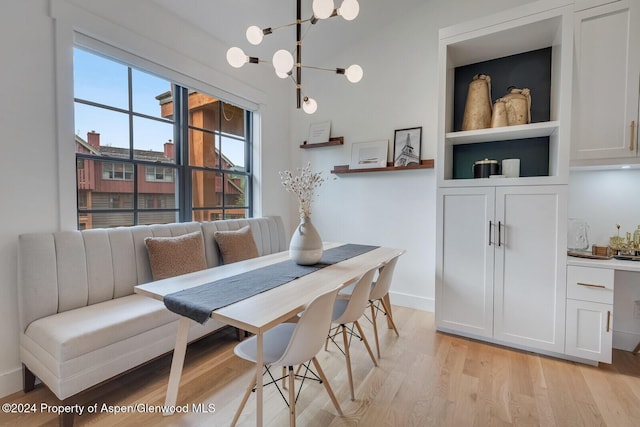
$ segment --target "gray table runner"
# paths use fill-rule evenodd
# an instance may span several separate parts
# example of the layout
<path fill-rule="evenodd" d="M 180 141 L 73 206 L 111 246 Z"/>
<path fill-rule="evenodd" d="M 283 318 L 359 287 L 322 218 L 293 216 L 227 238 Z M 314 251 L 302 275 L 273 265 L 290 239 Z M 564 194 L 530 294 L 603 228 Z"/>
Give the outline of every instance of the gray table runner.
<path fill-rule="evenodd" d="M 322 258 L 318 264 L 307 266 L 302 266 L 288 260 L 230 277 L 218 280 L 185 290 L 166 295 L 164 299 L 165 306 L 171 311 L 190 318 L 202 324 L 210 318 L 211 312 L 218 309 L 282 285 L 325 267 L 365 253 L 378 248 L 378 246 L 351 244 L 346 244 L 341 246 L 324 251 Z"/>

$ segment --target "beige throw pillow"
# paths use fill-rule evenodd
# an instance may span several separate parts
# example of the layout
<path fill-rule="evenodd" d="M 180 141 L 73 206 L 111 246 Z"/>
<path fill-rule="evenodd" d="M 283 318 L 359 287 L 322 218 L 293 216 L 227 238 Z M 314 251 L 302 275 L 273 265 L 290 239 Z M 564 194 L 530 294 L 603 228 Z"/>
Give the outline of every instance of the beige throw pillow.
<path fill-rule="evenodd" d="M 214 238 L 219 248 L 223 264 L 228 264 L 252 258 L 258 257 L 258 251 L 249 226 L 246 226 L 234 231 L 214 231 Z"/>
<path fill-rule="evenodd" d="M 151 270 L 153 279 L 157 280 L 176 276 L 196 271 L 202 270 L 207 268 L 202 233 L 199 231 L 194 232 L 174 237 L 148 237 L 144 239 L 147 249 L 149 257 Z"/>

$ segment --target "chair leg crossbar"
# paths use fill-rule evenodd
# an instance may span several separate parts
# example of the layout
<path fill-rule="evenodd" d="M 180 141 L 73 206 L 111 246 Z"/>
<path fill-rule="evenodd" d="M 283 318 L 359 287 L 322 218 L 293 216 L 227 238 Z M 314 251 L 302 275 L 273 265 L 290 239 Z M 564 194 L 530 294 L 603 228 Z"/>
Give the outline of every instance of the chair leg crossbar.
<path fill-rule="evenodd" d="M 295 379 L 301 379 L 300 385 L 296 394 L 295 401 L 297 401 L 302 389 L 305 380 L 316 381 L 322 385 L 323 381 L 310 367 L 311 360 L 309 362 L 299 365 L 295 375 Z M 289 375 L 283 366 L 283 375 L 278 378 L 274 378 L 269 368 L 270 367 L 265 367 L 265 371 L 263 375 L 267 373 L 272 380 L 262 385 L 267 386 L 273 384 L 275 385 L 279 393 L 287 405 L 289 407 L 289 402 L 282 391 L 283 389 L 287 389 L 285 380 L 289 378 Z M 306 369 L 302 375 L 298 374 L 303 366 Z M 283 384 L 282 388 L 277 383 L 282 380 Z M 256 392 L 256 388 L 254 384 L 252 392 Z M 288 368 L 292 370 L 293 366 Z"/>
<path fill-rule="evenodd" d="M 345 325 L 339 325 L 330 329 L 325 345 L 325 350 L 327 350 L 329 340 L 334 343 L 337 348 L 342 352 L 342 354 L 346 356 L 345 352 L 335 339 L 335 337 L 342 334 L 343 327 L 349 337 L 348 344 L 350 347 L 352 338 L 354 337 L 361 341 L 363 341 L 362 337 L 355 331 L 353 327 L 349 327 Z"/>

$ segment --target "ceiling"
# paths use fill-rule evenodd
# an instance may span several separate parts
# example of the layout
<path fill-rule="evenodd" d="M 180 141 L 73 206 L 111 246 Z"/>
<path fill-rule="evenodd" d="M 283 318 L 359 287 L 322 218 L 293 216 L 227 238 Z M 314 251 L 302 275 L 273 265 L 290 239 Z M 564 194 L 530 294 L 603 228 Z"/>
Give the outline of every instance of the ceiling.
<path fill-rule="evenodd" d="M 226 45 L 240 47 L 249 55 L 268 60 L 275 50 L 282 49 L 293 51 L 295 44 L 295 26 L 276 31 L 264 39 L 261 46 L 251 46 L 245 38 L 245 31 L 251 24 L 263 28 L 269 27 L 273 28 L 295 22 L 296 2 L 291 0 L 154 0 L 154 2 L 185 21 L 218 39 Z M 303 62 L 311 66 L 305 59 L 310 51 L 314 58 L 327 58 L 341 46 L 353 44 L 364 38 L 369 36 L 386 23 L 408 13 L 427 0 L 360 0 L 360 13 L 356 19 L 350 22 L 338 17 L 321 21 L 311 28 L 304 39 L 303 50 Z M 302 0 L 302 19 L 311 17 L 311 0 Z M 335 0 L 336 7 L 340 6 L 341 0 Z"/>

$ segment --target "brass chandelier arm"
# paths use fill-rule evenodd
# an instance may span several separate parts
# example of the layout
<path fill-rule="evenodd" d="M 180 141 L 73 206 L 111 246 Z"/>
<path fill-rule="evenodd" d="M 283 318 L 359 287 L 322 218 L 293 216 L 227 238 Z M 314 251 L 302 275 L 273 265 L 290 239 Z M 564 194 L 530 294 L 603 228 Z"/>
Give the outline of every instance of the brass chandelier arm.
<path fill-rule="evenodd" d="M 313 66 L 301 64 L 300 65 L 301 68 L 305 68 L 317 70 L 334 72 L 338 74 L 345 74 L 346 69 L 344 68 L 330 68 Z"/>
<path fill-rule="evenodd" d="M 291 27 L 298 24 L 297 20 L 296 22 L 286 24 L 275 27 L 269 27 L 262 29 L 264 35 L 270 34 L 274 31 L 276 31 L 285 28 Z M 319 20 L 312 15 L 312 17 L 307 19 L 302 20 L 301 19 L 299 23 L 302 24 L 309 22 L 313 23 L 314 24 Z"/>

